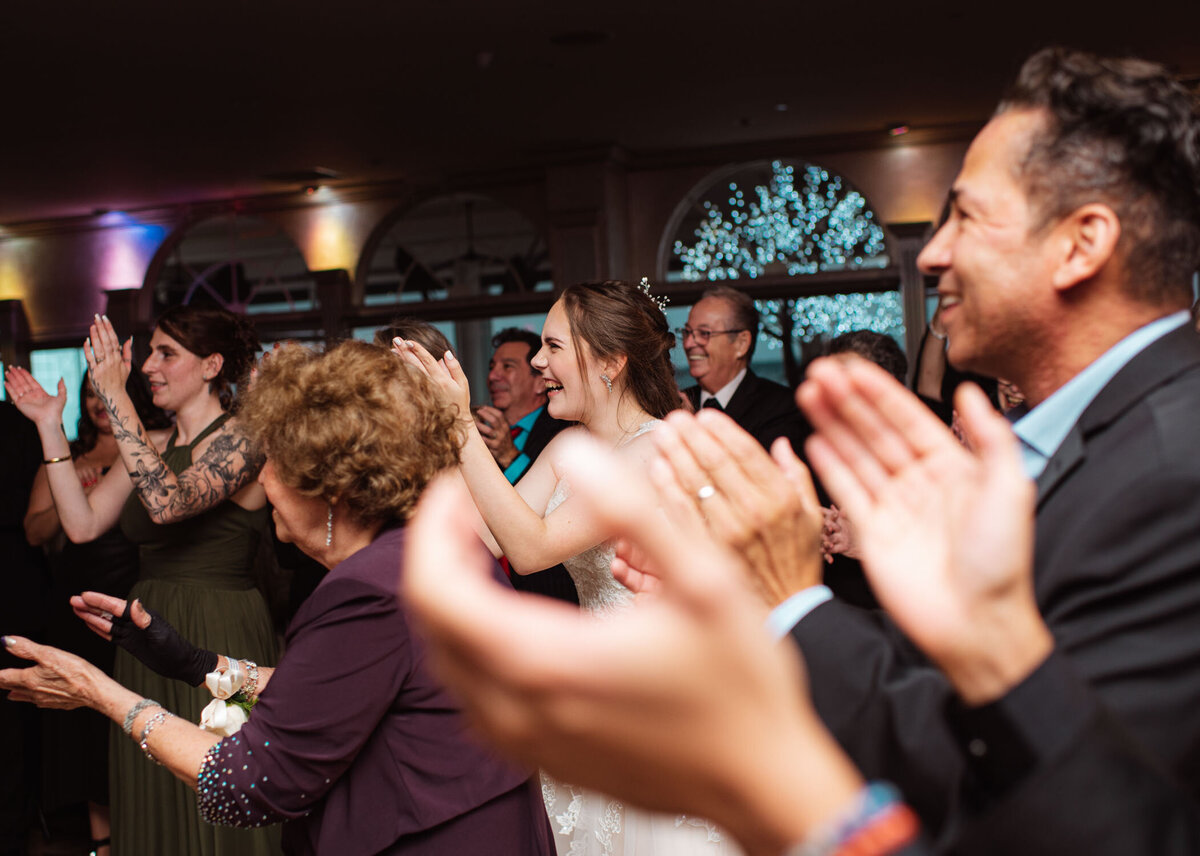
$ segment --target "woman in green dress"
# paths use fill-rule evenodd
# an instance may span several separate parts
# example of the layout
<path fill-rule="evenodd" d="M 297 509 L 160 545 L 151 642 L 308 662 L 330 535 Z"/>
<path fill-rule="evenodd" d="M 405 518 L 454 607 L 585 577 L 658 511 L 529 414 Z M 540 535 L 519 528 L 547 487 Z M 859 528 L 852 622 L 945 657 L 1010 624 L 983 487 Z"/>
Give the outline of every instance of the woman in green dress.
<path fill-rule="evenodd" d="M 151 354 L 143 366 L 156 405 L 176 414 L 175 430 L 168 436 L 151 436 L 139 421 L 124 387 L 132 362 L 131 340 L 121 344 L 108 318 L 97 316 L 84 347 L 93 386 L 105 405 L 120 451 L 123 466 L 114 466 L 89 495 L 84 493 L 76 477 L 60 422 L 66 387 L 50 397 L 24 369 L 9 369 L 5 382 L 10 398 L 38 426 L 50 486 L 64 531 L 73 542 L 90 541 L 119 521 L 126 536 L 139 545 L 140 578 L 129 594 L 165 617 L 183 633 L 210 650 L 235 650 L 265 666 L 275 663 L 275 638 L 266 604 L 254 584 L 250 569 L 267 522 L 266 497 L 256 478 L 263 461 L 232 416 L 234 385 L 247 377 L 260 344 L 248 320 L 219 309 L 178 307 L 161 316 L 150 340 Z M 194 792 L 164 770 L 145 763 L 136 746 L 114 734 L 111 744 L 112 856 L 167 854 L 178 856 L 262 856 L 278 853 L 278 834 L 268 829 L 245 831 L 211 826 L 199 820 Z M 194 723 L 210 699 L 208 691 L 158 677 L 123 651 L 118 651 L 113 675 L 120 682 Z"/>

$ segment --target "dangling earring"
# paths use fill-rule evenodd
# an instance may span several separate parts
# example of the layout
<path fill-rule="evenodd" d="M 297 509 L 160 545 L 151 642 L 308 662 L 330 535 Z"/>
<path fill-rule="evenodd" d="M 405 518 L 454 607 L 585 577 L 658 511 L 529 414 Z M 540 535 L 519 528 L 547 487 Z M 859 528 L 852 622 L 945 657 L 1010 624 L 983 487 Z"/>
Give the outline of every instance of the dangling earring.
<path fill-rule="evenodd" d="M 328 504 L 327 527 L 325 546 L 330 547 L 332 543 L 333 535 L 333 511 L 332 504 Z"/>
<path fill-rule="evenodd" d="M 606 373 L 601 374 L 601 380 L 605 383 L 608 392 L 611 393 L 612 391 L 612 381 Z"/>

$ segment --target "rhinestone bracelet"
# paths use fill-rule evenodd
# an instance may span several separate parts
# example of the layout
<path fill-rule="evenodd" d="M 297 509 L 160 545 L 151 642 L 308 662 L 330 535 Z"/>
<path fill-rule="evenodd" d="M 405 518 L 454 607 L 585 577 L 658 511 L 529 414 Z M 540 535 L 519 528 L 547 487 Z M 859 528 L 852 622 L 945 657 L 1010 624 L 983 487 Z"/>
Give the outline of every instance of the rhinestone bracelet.
<path fill-rule="evenodd" d="M 151 717 L 142 730 L 139 744 L 145 756 L 157 764 L 162 764 L 154 756 L 149 749 L 147 741 L 152 730 L 169 716 L 168 712 L 161 709 L 158 713 Z"/>
<path fill-rule="evenodd" d="M 133 705 L 126 715 L 123 722 L 122 727 L 124 732 L 127 736 L 132 737 L 132 730 L 134 722 L 138 714 L 149 707 L 157 706 L 162 708 L 162 705 L 155 701 L 147 698 L 143 698 Z"/>

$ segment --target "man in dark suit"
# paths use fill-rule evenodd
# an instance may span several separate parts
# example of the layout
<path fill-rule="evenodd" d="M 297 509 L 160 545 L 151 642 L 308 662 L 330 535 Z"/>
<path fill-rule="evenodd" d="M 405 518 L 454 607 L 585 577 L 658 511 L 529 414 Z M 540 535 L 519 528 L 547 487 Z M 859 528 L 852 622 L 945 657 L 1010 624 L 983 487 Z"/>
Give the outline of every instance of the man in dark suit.
<path fill-rule="evenodd" d="M 719 407 L 767 449 L 778 436 L 786 436 L 798 454 L 802 452 L 802 442 L 809 432 L 807 424 L 795 406 L 790 390 L 781 385 L 757 376 L 749 367 L 758 336 L 759 315 L 752 299 L 734 288 L 718 286 L 706 290 L 690 312 L 686 326 L 678 331 L 688 362 L 689 372 L 698 384 L 684 390 L 694 408 Z"/>
<path fill-rule="evenodd" d="M 1060 653 L 1137 740 L 1192 793 L 1200 796 L 1200 534 L 1200 463 L 1193 426 L 1200 424 L 1200 342 L 1189 323 L 1192 275 L 1200 261 L 1200 124 L 1187 93 L 1160 66 L 1054 50 L 1032 56 L 996 115 L 972 143 L 951 193 L 951 215 L 919 257 L 923 271 L 938 276 L 950 361 L 960 368 L 1012 380 L 1028 397 L 1014 422 L 1028 474 L 1038 482 L 1035 597 Z M 943 676 L 897 634 L 890 622 L 830 598 L 813 579 L 796 579 L 793 596 L 776 607 L 772 624 L 789 631 L 806 655 L 816 708 L 862 770 L 898 784 L 932 830 L 955 824 L 966 805 L 999 800 L 1039 748 L 1035 730 L 1053 729 L 1052 715 L 1018 720 L 985 696 L 960 712 L 954 730 L 940 724 L 950 691 Z"/>
<path fill-rule="evenodd" d="M 494 352 L 489 364 L 488 387 L 492 405 L 476 408 L 475 419 L 480 433 L 509 482 L 515 484 L 554 436 L 570 424 L 550 416 L 546 408 L 547 398 L 544 381 L 539 372 L 532 368 L 530 361 L 542 346 L 538 334 L 515 328 L 505 328 L 491 339 Z M 540 593 L 578 605 L 578 594 L 569 574 L 561 564 L 534 574 L 509 574 L 515 589 Z"/>

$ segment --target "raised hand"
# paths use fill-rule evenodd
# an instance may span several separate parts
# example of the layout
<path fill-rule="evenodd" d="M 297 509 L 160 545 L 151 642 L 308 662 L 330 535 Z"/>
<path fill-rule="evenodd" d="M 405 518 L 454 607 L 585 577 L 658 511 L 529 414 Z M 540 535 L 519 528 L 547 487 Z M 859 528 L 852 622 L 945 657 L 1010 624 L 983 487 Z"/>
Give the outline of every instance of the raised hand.
<path fill-rule="evenodd" d="M 63 410 L 67 401 L 67 392 L 64 380 L 60 378 L 57 387 L 57 395 L 51 396 L 45 391 L 28 370 L 13 365 L 6 369 L 4 383 L 7 396 L 22 414 L 37 424 L 53 428 L 61 424 Z"/>
<path fill-rule="evenodd" d="M 966 449 L 926 407 L 885 372 L 863 359 L 815 361 L 797 397 L 816 431 L 807 444 L 809 458 L 826 487 L 854 524 L 864 567 L 878 599 L 908 636 L 942 667 L 968 702 L 979 703 L 996 697 L 1048 655 L 1053 642 L 1037 610 L 1032 582 L 1034 484 L 1021 471 L 1016 442 L 1008 425 L 975 386 L 961 386 L 955 404 L 971 447 Z"/>
<path fill-rule="evenodd" d="M 695 415 L 674 411 L 652 437 L 672 472 L 680 494 L 688 497 L 716 539 L 740 555 L 767 605 L 773 607 L 800 590 L 820 583 L 822 576 L 820 544 L 823 516 L 807 468 L 797 459 L 786 440 L 775 442 L 769 456 L 757 441 L 724 414 L 709 408 Z"/>
<path fill-rule="evenodd" d="M 457 405 L 460 417 L 471 420 L 469 383 L 461 367 L 451 350 L 440 359 L 435 359 L 421 344 L 414 341 L 395 338 L 393 342 L 393 350 L 410 365 L 421 371 L 433 381 L 444 403 Z"/>
<path fill-rule="evenodd" d="M 132 369 L 132 336 L 122 346 L 109 319 L 105 316 L 96 315 L 84 344 L 84 353 L 89 369 L 89 375 L 93 388 L 112 414 L 112 403 L 116 397 L 124 393 L 126 382 Z"/>

